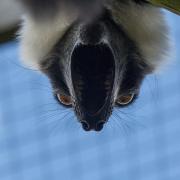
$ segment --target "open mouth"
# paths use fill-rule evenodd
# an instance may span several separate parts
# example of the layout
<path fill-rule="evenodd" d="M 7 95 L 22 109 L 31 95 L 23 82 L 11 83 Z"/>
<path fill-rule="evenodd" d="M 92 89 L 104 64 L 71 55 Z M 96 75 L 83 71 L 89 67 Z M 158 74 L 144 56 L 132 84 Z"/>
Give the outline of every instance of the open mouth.
<path fill-rule="evenodd" d="M 115 66 L 114 57 L 111 50 L 108 46 L 104 44 L 94 45 L 88 45 L 78 44 L 75 48 L 72 54 L 71 65 L 71 73 L 74 90 L 76 98 L 79 103 L 80 108 L 83 114 L 90 115 L 88 116 L 92 117 L 97 115 L 99 119 L 98 114 L 105 115 L 106 113 L 104 108 L 108 102 L 110 103 L 114 82 Z"/>

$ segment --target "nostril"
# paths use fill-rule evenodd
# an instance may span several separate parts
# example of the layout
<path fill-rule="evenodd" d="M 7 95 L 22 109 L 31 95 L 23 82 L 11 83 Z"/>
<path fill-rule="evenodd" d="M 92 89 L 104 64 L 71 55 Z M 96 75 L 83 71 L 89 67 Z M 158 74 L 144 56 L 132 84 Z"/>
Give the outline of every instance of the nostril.
<path fill-rule="evenodd" d="M 85 121 L 81 121 L 82 126 L 85 131 L 90 131 L 90 125 Z"/>
<path fill-rule="evenodd" d="M 96 124 L 96 129 L 94 130 L 98 131 L 101 131 L 103 128 L 105 122 L 103 121 L 101 121 Z"/>

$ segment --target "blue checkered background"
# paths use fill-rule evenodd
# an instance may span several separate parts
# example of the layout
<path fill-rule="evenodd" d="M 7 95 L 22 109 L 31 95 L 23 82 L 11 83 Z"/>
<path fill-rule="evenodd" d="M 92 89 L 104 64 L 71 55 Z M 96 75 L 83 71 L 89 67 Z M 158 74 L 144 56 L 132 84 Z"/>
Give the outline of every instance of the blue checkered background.
<path fill-rule="evenodd" d="M 171 64 L 159 74 L 147 77 L 143 85 L 140 97 L 134 105 L 126 109 L 120 110 L 115 110 L 114 114 L 102 132 L 98 133 L 92 132 L 84 132 L 76 121 L 73 112 L 62 108 L 57 105 L 51 94 L 51 88 L 47 78 L 38 72 L 26 69 L 19 63 L 18 50 L 19 46 L 18 42 L 11 42 L 0 45 L 0 180 L 121 180 L 180 180 L 180 50 L 180 17 L 167 12 L 167 17 L 171 30 L 172 38 L 175 42 L 176 52 Z"/>

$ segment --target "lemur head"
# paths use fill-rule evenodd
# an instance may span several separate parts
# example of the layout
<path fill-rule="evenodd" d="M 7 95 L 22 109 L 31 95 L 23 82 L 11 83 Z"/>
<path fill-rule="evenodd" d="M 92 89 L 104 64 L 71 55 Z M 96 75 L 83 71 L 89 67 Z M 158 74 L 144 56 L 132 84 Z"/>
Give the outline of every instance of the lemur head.
<path fill-rule="evenodd" d="M 83 128 L 87 131 L 91 130 L 100 131 L 108 120 L 115 106 L 122 108 L 129 105 L 134 102 L 138 95 L 142 81 L 146 75 L 155 71 L 163 62 L 163 55 L 166 53 L 168 46 L 166 35 L 168 34 L 166 25 L 162 14 L 159 9 L 141 1 L 130 0 L 126 1 L 113 0 L 105 1 L 99 1 L 95 0 L 85 5 L 81 6 L 81 0 L 76 7 L 71 1 L 68 5 L 56 0 L 37 1 L 33 0 L 24 0 L 26 7 L 29 7 L 28 12 L 25 16 L 21 32 L 21 48 L 22 58 L 26 64 L 43 72 L 48 76 L 52 84 L 54 95 L 60 104 L 74 109 L 78 119 L 82 124 Z"/>

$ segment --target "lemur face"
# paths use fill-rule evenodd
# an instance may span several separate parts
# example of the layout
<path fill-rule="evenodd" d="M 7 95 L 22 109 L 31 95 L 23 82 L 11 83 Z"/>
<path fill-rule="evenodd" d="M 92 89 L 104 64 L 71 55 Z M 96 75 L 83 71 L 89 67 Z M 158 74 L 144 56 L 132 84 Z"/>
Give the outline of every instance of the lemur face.
<path fill-rule="evenodd" d="M 130 105 L 137 97 L 139 93 L 141 84 L 146 75 L 153 72 L 162 62 L 162 56 L 167 49 L 168 45 L 165 35 L 167 35 L 166 26 L 161 12 L 157 9 L 141 1 L 124 1 L 113 0 L 109 1 L 98 1 L 98 13 L 95 9 L 95 16 L 88 10 L 88 16 L 81 16 L 86 11 L 77 9 L 68 15 L 66 11 L 54 7 L 57 12 L 53 12 L 51 7 L 46 9 L 47 14 L 41 10 L 43 18 L 38 17 L 37 9 L 33 9 L 31 3 L 30 12 L 26 15 L 22 32 L 22 53 L 24 61 L 33 67 L 37 68 L 48 76 L 52 84 L 54 95 L 60 104 L 74 109 L 78 119 L 82 124 L 83 128 L 87 131 L 91 130 L 100 131 L 108 120 L 115 106 L 121 108 Z M 48 12 L 52 13 L 47 17 Z M 60 2 L 54 0 L 53 3 Z M 32 3 L 34 1 L 27 1 Z"/>

